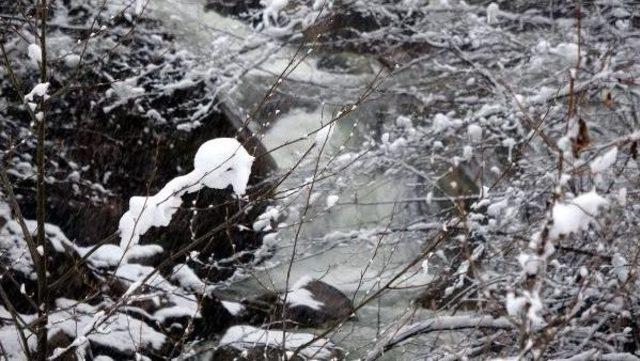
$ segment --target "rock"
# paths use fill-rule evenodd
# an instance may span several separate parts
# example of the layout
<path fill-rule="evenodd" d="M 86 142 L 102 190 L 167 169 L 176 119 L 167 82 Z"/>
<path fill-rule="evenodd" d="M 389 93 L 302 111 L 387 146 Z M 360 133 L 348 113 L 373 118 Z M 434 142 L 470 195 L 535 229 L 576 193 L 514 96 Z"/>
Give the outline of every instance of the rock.
<path fill-rule="evenodd" d="M 287 306 L 285 313 L 289 327 L 309 327 L 316 328 L 343 321 L 352 317 L 354 310 L 352 302 L 346 295 L 336 288 L 322 281 L 303 277 L 289 291 L 286 302 Z M 272 293 L 267 293 L 255 299 L 244 301 L 245 309 L 239 317 L 243 321 L 253 325 L 273 324 L 275 322 L 282 322 L 283 295 Z"/>
<path fill-rule="evenodd" d="M 287 317 L 297 323 L 311 327 L 319 327 L 323 325 L 341 321 L 350 318 L 354 312 L 354 308 L 350 299 L 343 293 L 336 288 L 324 282 L 318 280 L 307 278 L 301 278 L 294 286 L 287 296 Z"/>
<path fill-rule="evenodd" d="M 342 52 L 338 53 L 329 53 L 325 54 L 318 60 L 317 67 L 334 73 L 347 74 L 365 74 L 373 72 L 372 66 L 368 59 L 348 52 Z"/>
<path fill-rule="evenodd" d="M 243 360 L 247 361 L 260 360 L 283 360 L 282 350 L 283 330 L 267 330 L 246 325 L 230 327 L 221 339 L 219 345 L 207 359 L 219 361 L 232 360 Z M 327 339 L 319 338 L 315 340 L 316 336 L 310 333 L 285 332 L 285 338 L 286 355 L 288 360 L 344 360 L 344 352 Z M 306 343 L 310 343 L 306 347 L 296 350 Z M 294 358 L 294 351 L 298 352 Z"/>

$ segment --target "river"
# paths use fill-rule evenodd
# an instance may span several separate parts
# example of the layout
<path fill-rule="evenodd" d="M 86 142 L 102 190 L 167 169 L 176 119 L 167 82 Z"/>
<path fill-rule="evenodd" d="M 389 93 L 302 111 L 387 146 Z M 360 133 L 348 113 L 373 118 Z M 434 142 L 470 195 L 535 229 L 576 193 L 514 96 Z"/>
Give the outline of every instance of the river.
<path fill-rule="evenodd" d="M 388 229 L 407 226 L 416 215 L 417 209 L 405 200 L 413 195 L 411 184 L 416 179 L 388 174 L 381 169 L 359 174 L 349 173 L 349 168 L 333 174 L 342 163 L 347 164 L 361 154 L 357 169 L 369 169 L 363 163 L 376 161 L 362 154 L 380 122 L 395 120 L 393 99 L 374 98 L 366 101 L 357 109 L 338 122 L 334 133 L 320 154 L 318 145 L 280 186 L 278 208 L 283 216 L 277 238 L 268 241 L 266 246 L 272 247 L 273 255 L 261 268 L 252 271 L 250 276 L 224 290 L 230 296 L 244 297 L 262 292 L 265 285 L 276 291 L 284 291 L 298 222 L 305 206 L 309 187 L 297 188 L 301 184 L 309 180 L 317 163 L 322 171 L 316 177 L 331 176 L 314 184 L 311 205 L 296 244 L 296 256 L 291 268 L 290 285 L 303 276 L 318 278 L 338 288 L 358 303 L 396 273 L 399 266 L 414 258 L 424 245 L 414 238 L 387 234 Z M 353 67 L 339 70 L 322 68 L 318 65 L 327 55 L 313 52 L 291 72 L 280 87 L 278 93 L 283 109 L 270 109 L 275 115 L 268 125 L 252 123 L 251 127 L 260 135 L 267 149 L 278 149 L 272 153 L 282 175 L 288 172 L 315 141 L 313 135 L 287 146 L 282 145 L 317 129 L 331 120 L 342 106 L 354 103 L 359 95 L 375 78 L 380 66 L 375 59 L 359 55 L 342 53 L 335 55 Z M 203 59 L 203 64 L 218 64 L 209 58 L 218 56 L 221 46 L 237 49 L 245 46 L 243 62 L 256 65 L 239 77 L 231 77 L 231 85 L 217 95 L 242 118 L 252 111 L 296 53 L 296 45 L 264 48 L 256 45 L 251 30 L 245 23 L 211 12 L 204 12 L 201 1 L 182 1 L 160 0 L 150 2 L 151 10 L 174 29 L 180 44 Z M 363 356 L 381 331 L 382 326 L 400 318 L 407 312 L 416 312 L 409 305 L 418 292 L 417 286 L 430 282 L 431 276 L 418 268 L 399 283 L 400 289 L 389 292 L 360 310 L 355 320 L 349 321 L 330 338 L 349 353 L 349 360 Z M 399 351 L 387 354 L 385 360 L 403 359 Z M 328 208 L 327 197 L 340 197 L 334 206 Z"/>

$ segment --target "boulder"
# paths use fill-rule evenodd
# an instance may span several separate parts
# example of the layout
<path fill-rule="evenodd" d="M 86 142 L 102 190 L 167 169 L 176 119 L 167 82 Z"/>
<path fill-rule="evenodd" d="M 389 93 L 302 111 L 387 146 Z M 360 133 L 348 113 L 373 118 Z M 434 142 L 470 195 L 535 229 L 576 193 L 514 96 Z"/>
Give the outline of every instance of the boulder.
<path fill-rule="evenodd" d="M 286 359 L 291 360 L 344 360 L 344 352 L 327 339 L 317 337 L 310 333 L 287 332 L 283 334 L 283 330 L 264 329 L 246 325 L 240 325 L 229 328 L 221 339 L 218 346 L 207 359 L 219 361 L 228 360 L 260 361 L 273 360 L 283 360 L 282 342 L 285 338 Z"/>
<path fill-rule="evenodd" d="M 354 309 L 352 301 L 342 292 L 336 288 L 322 281 L 306 277 L 302 277 L 291 289 L 286 296 L 286 307 L 285 314 L 287 323 L 291 327 L 308 327 L 315 328 L 330 325 L 353 317 Z M 254 325 L 282 323 L 283 308 L 285 299 L 284 295 L 275 293 L 268 293 L 251 300 L 243 300 L 245 310 L 238 316 L 242 321 Z"/>

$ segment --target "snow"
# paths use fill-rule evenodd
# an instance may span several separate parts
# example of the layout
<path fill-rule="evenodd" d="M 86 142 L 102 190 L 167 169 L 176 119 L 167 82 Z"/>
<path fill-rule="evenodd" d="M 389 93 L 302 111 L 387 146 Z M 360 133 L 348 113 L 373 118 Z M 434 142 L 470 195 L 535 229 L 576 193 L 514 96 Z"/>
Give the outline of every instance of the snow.
<path fill-rule="evenodd" d="M 502 212 L 502 211 L 508 207 L 508 200 L 509 199 L 505 198 L 501 200 L 490 204 L 487 208 L 487 214 L 495 218 L 497 218 Z"/>
<path fill-rule="evenodd" d="M 81 58 L 79 55 L 75 54 L 70 54 L 66 56 L 65 56 L 64 60 L 65 64 L 68 68 L 74 68 L 78 66 L 81 60 Z"/>
<path fill-rule="evenodd" d="M 617 157 L 617 153 L 618 151 L 617 147 L 614 147 L 608 151 L 603 155 L 599 156 L 593 160 L 590 164 L 590 168 L 592 173 L 594 174 L 603 172 L 610 168 L 616 161 Z"/>
<path fill-rule="evenodd" d="M 244 306 L 238 302 L 224 301 L 225 300 L 221 301 L 222 304 L 229 313 L 234 316 L 238 315 L 238 314 L 244 310 Z"/>
<path fill-rule="evenodd" d="M 404 116 L 401 115 L 396 118 L 396 124 L 397 126 L 405 129 L 409 129 L 413 128 L 413 124 L 411 118 Z"/>
<path fill-rule="evenodd" d="M 116 81 L 111 84 L 111 89 L 120 99 L 124 100 L 144 94 L 145 91 L 144 88 L 136 86 L 137 80 L 134 76 L 121 81 Z"/>
<path fill-rule="evenodd" d="M 296 282 L 288 293 L 286 300 L 287 304 L 293 307 L 299 306 L 303 306 L 311 308 L 315 310 L 320 310 L 324 303 L 320 301 L 314 299 L 313 294 L 308 290 L 304 288 L 307 284 L 309 284 L 313 279 L 308 276 L 303 276 Z"/>
<path fill-rule="evenodd" d="M 103 320 L 104 312 L 97 307 L 73 300 L 61 298 L 56 301 L 57 310 L 49 314 L 49 328 L 48 333 L 49 337 L 61 332 L 73 339 L 72 345 L 84 345 L 87 340 L 94 344 L 101 345 L 125 354 L 132 354 L 142 347 L 149 347 L 155 350 L 160 350 L 165 343 L 166 337 L 145 323 L 135 318 L 130 317 L 124 313 L 117 312 L 111 316 L 107 322 L 109 330 L 105 330 L 105 323 L 98 325 Z M 18 337 L 17 331 L 12 326 L 2 326 L 0 330 L 0 339 L 4 348 L 7 353 L 9 360 L 21 360 L 25 357 L 22 351 L 22 345 Z M 31 349 L 35 349 L 35 339 L 28 330 L 24 330 Z M 28 322 L 35 320 L 36 315 L 21 315 L 20 317 Z M 0 305 L 0 315 L 10 317 L 6 310 Z M 59 353 L 63 350 L 59 349 L 53 352 Z"/>
<path fill-rule="evenodd" d="M 135 15 L 140 16 L 142 13 L 145 7 L 145 3 L 149 0 L 136 0 L 135 4 L 135 8 L 134 11 Z"/>
<path fill-rule="evenodd" d="M 157 194 L 148 197 L 138 196 L 131 197 L 129 204 L 129 209 L 120 219 L 119 227 L 121 239 L 120 246 L 124 249 L 138 243 L 140 236 L 147 232 L 151 227 L 160 227 L 167 226 L 171 221 L 173 215 L 182 203 L 182 194 L 195 192 L 205 187 L 217 189 L 224 189 L 230 185 L 238 196 L 244 195 L 251 171 L 251 167 L 254 159 L 236 139 L 230 138 L 217 138 L 206 142 L 199 147 L 194 159 L 194 170 L 186 175 L 176 177 L 167 183 Z"/>
<path fill-rule="evenodd" d="M 337 195 L 328 195 L 326 199 L 326 208 L 329 209 L 333 207 L 338 201 L 340 197 Z"/>
<path fill-rule="evenodd" d="M 35 275 L 32 260 L 25 240 L 19 222 L 13 219 L 11 210 L 6 203 L 0 202 L 0 225 L 4 219 L 6 222 L 0 229 L 0 255 L 4 259 L 10 259 L 12 269 L 23 274 L 27 279 L 35 279 Z M 66 248 L 72 248 L 75 246 L 67 238 L 59 227 L 49 224 L 45 224 L 45 232 L 48 240 L 53 250 L 60 253 L 66 251 Z M 31 234 L 36 233 L 37 222 L 33 220 L 25 219 L 25 225 Z"/>
<path fill-rule="evenodd" d="M 555 240 L 562 235 L 566 235 L 587 229 L 589 225 L 595 223 L 595 218 L 598 214 L 600 208 L 606 206 L 609 202 L 594 191 L 582 194 L 571 200 L 564 202 L 559 202 L 554 205 L 552 212 L 553 224 L 550 231 L 550 237 Z"/>
<path fill-rule="evenodd" d="M 502 145 L 508 148 L 508 159 L 510 163 L 512 160 L 512 155 L 514 146 L 515 148 L 516 142 L 513 138 L 507 138 L 502 141 Z"/>
<path fill-rule="evenodd" d="M 497 18 L 499 11 L 499 7 L 497 3 L 493 2 L 487 6 L 487 24 L 494 24 L 497 22 Z"/>
<path fill-rule="evenodd" d="M 287 6 L 289 0 L 260 0 L 260 4 L 264 6 L 263 15 L 263 22 L 266 27 L 277 24 L 278 15 L 283 8 Z"/>
<path fill-rule="evenodd" d="M 435 132 L 439 132 L 445 130 L 451 126 L 451 120 L 445 115 L 441 113 L 437 113 L 439 114 L 436 114 L 433 120 L 433 124 L 432 126 Z"/>
<path fill-rule="evenodd" d="M 39 66 L 39 65 L 42 61 L 42 50 L 40 46 L 36 44 L 30 44 L 27 49 L 28 55 L 33 65 L 37 67 Z"/>
<path fill-rule="evenodd" d="M 146 245 L 134 245 L 128 249 L 125 256 L 127 260 L 135 259 L 136 260 L 142 260 L 150 258 L 162 253 L 165 250 L 159 245 L 150 244 Z"/>
<path fill-rule="evenodd" d="M 611 261 L 611 265 L 614 266 L 613 271 L 620 282 L 623 283 L 627 281 L 629 274 L 629 268 L 630 270 L 629 264 L 625 257 L 621 253 L 616 252 L 612 257 Z"/>
<path fill-rule="evenodd" d="M 545 325 L 545 322 L 542 316 L 543 309 L 543 305 L 538 294 L 534 292 L 524 291 L 522 296 L 517 296 L 512 292 L 508 292 L 506 299 L 506 308 L 509 315 L 513 317 L 521 317 L 523 314 L 529 320 L 534 328 L 539 328 Z"/>
<path fill-rule="evenodd" d="M 242 325 L 231 327 L 226 331 L 219 344 L 221 346 L 229 346 L 240 350 L 244 350 L 262 346 L 269 346 L 275 348 L 281 348 L 283 339 L 288 350 L 294 350 L 307 343 L 311 342 L 308 346 L 299 351 L 299 354 L 307 358 L 320 359 L 329 359 L 331 355 L 332 342 L 326 339 L 320 338 L 314 341 L 315 337 L 313 334 L 305 333 L 284 332 L 279 330 L 266 330 L 257 328 L 252 326 Z"/>
<path fill-rule="evenodd" d="M 253 230 L 257 232 L 264 231 L 262 232 L 271 231 L 271 222 L 277 221 L 280 216 L 280 212 L 278 208 L 272 206 L 268 206 L 262 214 L 258 216 L 257 220 L 253 223 Z"/>
<path fill-rule="evenodd" d="M 555 47 L 549 49 L 549 53 L 557 56 L 567 65 L 576 65 L 578 60 L 578 48 L 579 50 L 578 44 L 572 43 L 560 43 Z"/>
<path fill-rule="evenodd" d="M 206 286 L 205 284 L 195 273 L 188 265 L 184 264 L 175 265 L 171 274 L 170 279 L 175 282 L 183 288 L 187 290 L 203 292 Z"/>
<path fill-rule="evenodd" d="M 34 87 L 29 93 L 25 95 L 24 100 L 25 98 L 25 102 L 31 102 L 33 101 L 35 96 L 37 96 L 41 97 L 45 100 L 49 99 L 48 98 L 47 92 L 50 84 L 47 82 L 45 83 L 40 83 L 35 86 Z"/>
<path fill-rule="evenodd" d="M 622 188 L 621 187 L 616 195 L 616 198 L 619 204 L 624 207 L 627 203 L 627 188 L 623 187 Z"/>
<path fill-rule="evenodd" d="M 88 262 L 94 266 L 98 268 L 108 268 L 117 266 L 123 258 L 124 254 L 123 250 L 117 245 L 109 244 L 105 244 L 96 249 L 88 258 Z M 82 248 L 78 247 L 77 250 L 80 256 L 84 257 L 93 247 Z"/>
<path fill-rule="evenodd" d="M 478 143 L 482 141 L 482 129 L 479 125 L 475 124 L 470 124 L 467 128 L 467 132 L 470 140 L 475 143 Z"/>

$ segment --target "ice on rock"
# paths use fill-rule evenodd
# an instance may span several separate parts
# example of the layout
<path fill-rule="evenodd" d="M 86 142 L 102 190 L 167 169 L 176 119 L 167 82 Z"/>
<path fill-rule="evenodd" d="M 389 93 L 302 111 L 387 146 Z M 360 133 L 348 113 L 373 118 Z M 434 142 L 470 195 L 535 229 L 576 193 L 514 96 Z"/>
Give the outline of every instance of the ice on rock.
<path fill-rule="evenodd" d="M 194 170 L 186 175 L 176 177 L 170 181 L 155 195 L 146 197 L 142 196 L 131 197 L 129 204 L 129 210 L 121 217 L 119 226 L 121 241 L 120 246 L 124 249 L 138 243 L 139 237 L 145 233 L 152 227 L 161 227 L 166 226 L 170 223 L 173 216 L 182 203 L 181 197 L 186 193 L 192 193 L 204 188 L 224 189 L 230 185 L 238 196 L 244 195 L 251 171 L 251 167 L 254 159 L 235 138 L 217 138 L 206 142 L 199 147 L 194 159 Z"/>

